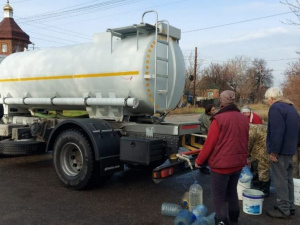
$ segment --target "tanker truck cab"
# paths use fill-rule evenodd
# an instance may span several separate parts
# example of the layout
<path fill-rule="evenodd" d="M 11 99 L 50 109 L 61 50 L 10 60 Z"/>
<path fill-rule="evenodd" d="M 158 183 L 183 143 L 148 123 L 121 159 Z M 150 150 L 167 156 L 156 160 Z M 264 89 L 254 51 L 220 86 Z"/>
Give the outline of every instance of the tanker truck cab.
<path fill-rule="evenodd" d="M 92 43 L 57 48 L 14 53 L 5 58 L 0 65 L 0 87 L 1 95 L 0 102 L 3 106 L 3 115 L 0 125 L 0 155 L 28 155 L 52 153 L 54 168 L 61 183 L 68 188 L 78 190 L 89 187 L 96 182 L 103 181 L 115 173 L 131 167 L 154 167 L 152 179 L 156 182 L 171 178 L 188 170 L 201 146 L 195 141 L 196 135 L 200 128 L 198 123 L 169 123 L 163 122 L 164 117 L 177 106 L 183 93 L 185 78 L 185 68 L 183 56 L 179 46 L 181 35 L 180 30 L 172 26 L 165 20 L 159 20 L 156 11 L 148 11 L 143 14 L 141 23 L 124 27 L 109 29 L 105 32 L 95 35 Z M 155 25 L 143 22 L 149 12 L 155 16 Z M 66 116 L 65 113 L 74 110 L 87 112 L 79 116 Z M 87 52 L 83 56 L 77 52 Z"/>

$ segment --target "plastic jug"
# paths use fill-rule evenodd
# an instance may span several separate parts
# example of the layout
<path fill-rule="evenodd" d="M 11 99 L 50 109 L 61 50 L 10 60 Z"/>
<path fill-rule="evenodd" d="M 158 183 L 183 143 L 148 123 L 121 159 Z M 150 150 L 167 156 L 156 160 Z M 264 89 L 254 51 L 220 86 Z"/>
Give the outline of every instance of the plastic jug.
<path fill-rule="evenodd" d="M 201 186 L 196 181 L 190 186 L 189 191 L 189 210 L 192 211 L 195 206 L 203 204 L 203 190 Z"/>
<path fill-rule="evenodd" d="M 216 213 L 213 213 L 208 216 L 206 217 L 201 217 L 199 218 L 190 225 L 214 225 L 215 223 L 215 218 L 214 220 L 215 214 Z"/>
<path fill-rule="evenodd" d="M 177 215 L 182 208 L 181 206 L 173 203 L 169 203 L 165 202 L 161 205 L 161 214 L 167 216 L 175 216 L 173 217 L 177 216 Z"/>
<path fill-rule="evenodd" d="M 190 225 L 196 218 L 194 214 L 188 210 L 187 209 L 183 209 L 181 210 L 180 210 L 174 221 L 174 225 Z"/>
<path fill-rule="evenodd" d="M 197 219 L 201 217 L 205 217 L 207 213 L 207 211 L 208 211 L 206 206 L 202 204 L 200 205 L 198 205 L 193 208 L 192 212 L 196 217 Z"/>
<path fill-rule="evenodd" d="M 182 195 L 182 200 L 183 208 L 188 208 L 189 206 L 189 192 L 185 192 L 183 196 Z"/>

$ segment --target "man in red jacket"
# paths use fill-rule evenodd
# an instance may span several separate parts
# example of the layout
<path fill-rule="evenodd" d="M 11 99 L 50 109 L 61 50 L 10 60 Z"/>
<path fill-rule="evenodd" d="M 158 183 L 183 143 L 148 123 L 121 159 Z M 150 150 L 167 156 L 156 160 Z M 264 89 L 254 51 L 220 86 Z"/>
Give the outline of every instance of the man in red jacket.
<path fill-rule="evenodd" d="M 238 220 L 240 212 L 237 190 L 237 184 L 241 170 L 247 163 L 249 131 L 249 123 L 247 118 L 242 114 L 234 103 L 235 97 L 235 93 L 229 89 L 221 93 L 220 96 L 221 109 L 212 117 L 212 120 L 205 143 L 195 162 L 195 167 L 199 168 L 207 162 L 211 169 L 211 187 L 215 211 L 215 224 L 218 225 L 238 224 Z"/>

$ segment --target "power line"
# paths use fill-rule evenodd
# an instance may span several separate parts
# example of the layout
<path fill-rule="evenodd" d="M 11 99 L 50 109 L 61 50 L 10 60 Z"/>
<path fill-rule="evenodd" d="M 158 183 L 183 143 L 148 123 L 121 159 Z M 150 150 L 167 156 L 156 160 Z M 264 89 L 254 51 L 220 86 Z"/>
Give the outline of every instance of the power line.
<path fill-rule="evenodd" d="M 187 33 L 199 31 L 210 29 L 218 28 L 221 27 L 233 25 L 242 23 L 249 22 L 257 20 L 265 19 L 267 18 L 279 16 L 287 14 L 290 14 L 294 12 L 286 12 L 284 13 L 274 14 L 272 15 L 261 17 L 250 19 L 234 22 L 220 25 L 219 25 L 208 27 L 196 29 L 187 31 L 183 31 L 182 33 Z"/>
<path fill-rule="evenodd" d="M 36 39 L 50 42 L 55 43 L 66 45 L 66 43 L 64 43 L 56 41 L 39 38 L 35 37 L 33 38 Z"/>
<path fill-rule="evenodd" d="M 53 38 L 54 40 L 57 39 L 64 40 L 62 41 L 72 42 L 76 44 L 79 44 L 81 42 L 77 42 L 70 40 L 58 37 L 50 36 L 51 35 L 40 34 L 35 32 L 31 32 L 31 33 L 43 36 Z"/>
<path fill-rule="evenodd" d="M 107 9 L 114 8 L 130 4 L 135 3 L 139 1 L 144 1 L 142 0 L 111 0 L 103 2 L 92 4 L 85 6 L 74 8 L 76 6 L 70 7 L 67 8 L 72 8 L 74 9 L 69 9 L 65 8 L 48 13 L 32 16 L 26 18 L 22 18 L 23 22 L 29 22 L 40 21 L 44 20 L 45 21 L 49 21 L 51 18 L 51 21 L 56 20 L 58 20 L 72 17 L 84 14 L 92 13 L 96 11 L 106 10 Z"/>
<path fill-rule="evenodd" d="M 300 58 L 287 58 L 285 59 L 265 59 L 263 60 L 267 62 L 272 61 L 283 61 L 296 60 Z M 229 61 L 230 61 L 230 59 L 228 60 L 209 60 L 209 62 L 202 62 L 202 64 L 208 64 L 214 62 L 218 62 L 225 63 Z M 184 55 L 184 59 L 187 60 L 191 59 L 190 58 L 190 55 L 186 56 L 187 55 Z M 251 62 L 254 60 L 243 60 L 243 62 Z"/>
<path fill-rule="evenodd" d="M 96 11 L 104 10 L 112 8 L 118 7 L 129 4 L 135 3 L 142 0 L 110 0 L 105 2 L 86 5 L 89 3 L 96 2 L 98 1 L 88 1 L 90 2 L 75 5 L 56 10 L 51 11 L 47 13 L 41 14 L 36 15 L 25 18 L 20 18 L 20 23 L 25 23 L 31 26 L 35 26 L 29 23 L 40 20 L 48 20 L 52 18 L 60 19 L 64 19 Z M 267 16 L 256 18 L 235 22 L 224 24 L 203 28 L 186 31 L 181 32 L 186 33 L 193 32 L 221 27 L 242 23 L 254 21 L 282 15 L 289 14 L 293 12 L 284 12 L 286 13 L 275 14 Z M 50 30 L 56 32 L 61 33 L 75 37 L 89 39 L 86 35 L 71 31 L 67 31 L 66 29 L 62 29 L 46 24 L 47 28 L 43 27 L 37 26 L 38 28 Z M 61 31 L 52 30 L 57 29 Z M 53 29 L 48 28 L 51 26 Z M 71 34 L 67 33 L 70 32 Z M 75 43 L 77 42 L 72 41 Z"/>
<path fill-rule="evenodd" d="M 20 22 L 20 24 L 24 24 L 35 27 L 42 29 L 51 31 L 56 32 L 62 34 L 68 35 L 74 37 L 86 39 L 90 40 L 90 37 L 84 34 L 77 32 L 72 31 L 49 25 L 39 23 L 42 25 L 44 25 L 44 27 L 36 25 L 36 23 L 24 22 Z M 57 30 L 52 30 L 55 29 Z"/>
<path fill-rule="evenodd" d="M 82 7 L 76 8 L 74 7 L 82 6 L 80 5 L 85 5 L 88 3 L 79 4 L 61 9 L 38 15 L 25 18 L 19 18 L 20 22 L 18 20 L 18 23 L 22 24 L 24 23 L 30 26 L 39 27 L 37 28 L 48 30 L 59 33 L 72 36 L 73 37 L 82 38 L 90 40 L 91 39 L 89 36 L 76 32 L 70 31 L 53 26 L 44 24 L 48 27 L 43 27 L 35 25 L 33 25 L 33 22 L 39 20 L 48 19 L 48 20 L 52 17 L 49 15 L 60 16 L 62 17 L 58 19 L 64 19 L 70 17 L 65 14 L 65 13 L 69 11 L 71 13 L 75 13 L 77 14 L 71 16 L 74 16 L 81 15 L 79 14 L 78 13 L 78 9 L 83 9 L 83 14 L 85 10 L 89 10 L 89 11 L 85 13 L 90 13 L 95 11 L 104 10 L 110 8 L 118 7 L 137 2 L 142 0 L 110 0 L 112 1 L 107 1 L 103 3 L 99 3 Z M 74 8 L 74 9 L 70 10 L 65 10 L 70 8 Z M 95 1 L 90 1 L 89 3 L 93 2 L 97 2 Z M 79 42 L 72 41 L 71 42 L 77 43 Z M 62 40 L 64 40 L 61 38 L 57 38 Z M 51 28 L 53 29 L 49 29 L 49 27 Z M 107 5 L 109 6 L 104 6 Z"/>
<path fill-rule="evenodd" d="M 93 0 L 95 1 L 90 1 L 88 2 L 75 5 L 66 7 L 59 9 L 54 10 L 44 13 L 42 13 L 34 15 L 27 17 L 22 18 L 20 19 L 28 20 L 35 19 L 39 17 L 44 18 L 42 17 L 49 16 L 50 14 L 61 13 L 66 10 L 71 8 L 75 8 L 75 9 L 72 10 L 76 10 L 76 8 L 74 7 L 77 7 L 83 5 L 87 5 L 88 3 L 100 1 L 98 0 Z"/>

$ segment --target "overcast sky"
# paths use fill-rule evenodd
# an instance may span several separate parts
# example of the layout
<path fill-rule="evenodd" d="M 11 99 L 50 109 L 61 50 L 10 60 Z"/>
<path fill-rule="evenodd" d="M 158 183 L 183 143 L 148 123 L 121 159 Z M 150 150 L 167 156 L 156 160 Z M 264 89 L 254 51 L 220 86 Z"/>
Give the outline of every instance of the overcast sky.
<path fill-rule="evenodd" d="M 196 46 L 198 50 L 198 56 L 203 62 L 202 67 L 208 66 L 212 62 L 221 64 L 237 56 L 244 56 L 250 59 L 259 58 L 265 59 L 269 68 L 273 70 L 275 85 L 279 85 L 284 79 L 283 74 L 288 64 L 297 60 L 300 56 L 296 51 L 300 51 L 300 26 L 293 26 L 286 23 L 287 19 L 299 22 L 296 17 L 287 6 L 283 5 L 277 0 L 62 0 L 9 0 L 10 4 L 14 10 L 14 19 L 24 31 L 28 34 L 36 49 L 41 49 L 90 42 L 94 33 L 105 32 L 107 28 L 115 28 L 140 23 L 143 12 L 149 10 L 156 10 L 160 20 L 167 19 L 171 25 L 182 30 L 182 38 L 179 43 L 186 59 L 194 52 Z M 154 24 L 154 16 L 150 14 L 145 17 L 146 22 Z M 1 0 L 3 7 L 7 0 Z"/>

